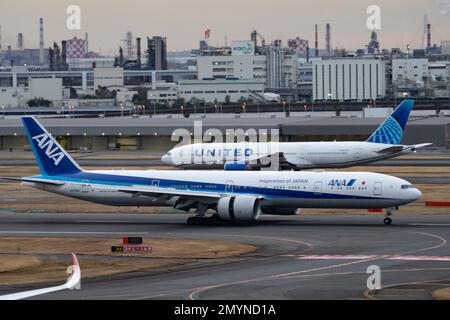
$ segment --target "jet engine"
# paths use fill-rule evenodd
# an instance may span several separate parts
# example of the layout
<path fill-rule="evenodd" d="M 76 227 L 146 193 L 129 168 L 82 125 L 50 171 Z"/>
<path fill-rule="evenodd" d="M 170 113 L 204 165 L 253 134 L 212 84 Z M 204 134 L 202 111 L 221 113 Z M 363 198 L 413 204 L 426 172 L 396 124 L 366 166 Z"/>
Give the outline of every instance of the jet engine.
<path fill-rule="evenodd" d="M 224 164 L 224 170 L 227 171 L 242 171 L 247 169 L 247 164 L 244 162 L 228 162 Z"/>
<path fill-rule="evenodd" d="M 221 220 L 232 221 L 245 221 L 249 222 L 258 220 L 261 213 L 261 210 L 259 201 L 256 197 L 252 196 L 239 196 L 235 197 L 224 197 L 219 200 L 217 206 L 217 211 L 218 215 Z"/>

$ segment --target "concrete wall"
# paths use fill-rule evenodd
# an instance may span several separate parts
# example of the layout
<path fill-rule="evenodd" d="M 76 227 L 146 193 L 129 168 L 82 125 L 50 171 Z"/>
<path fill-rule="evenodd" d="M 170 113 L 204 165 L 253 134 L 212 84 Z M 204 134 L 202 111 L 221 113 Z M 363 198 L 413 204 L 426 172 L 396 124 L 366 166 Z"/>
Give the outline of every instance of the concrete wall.
<path fill-rule="evenodd" d="M 124 73 L 123 68 L 95 68 L 94 71 L 94 89 L 95 89 L 99 86 L 104 86 L 108 87 L 111 86 L 123 86 L 124 84 Z"/>
<path fill-rule="evenodd" d="M 41 97 L 45 99 L 53 101 L 56 100 L 62 100 L 63 94 L 62 78 L 31 78 L 29 82 L 29 90 L 31 99 Z"/>

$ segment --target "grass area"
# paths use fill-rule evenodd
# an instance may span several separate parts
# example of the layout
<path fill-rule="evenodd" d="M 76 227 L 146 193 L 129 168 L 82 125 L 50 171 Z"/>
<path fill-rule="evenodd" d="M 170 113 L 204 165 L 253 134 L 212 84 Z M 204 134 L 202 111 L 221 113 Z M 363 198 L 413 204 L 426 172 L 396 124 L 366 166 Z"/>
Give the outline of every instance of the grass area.
<path fill-rule="evenodd" d="M 145 239 L 144 244 L 152 246 L 152 253 L 110 253 L 111 245 L 117 245 L 121 244 L 121 239 L 91 238 L 46 238 L 6 237 L 0 239 L 0 285 L 24 284 L 44 282 L 63 281 L 68 277 L 65 271 L 71 260 L 69 253 L 74 253 L 78 255 L 83 278 L 122 274 L 138 271 L 146 271 L 177 266 L 191 262 L 198 259 L 213 259 L 237 256 L 254 252 L 257 248 L 251 245 L 220 241 L 189 240 L 169 239 Z"/>
<path fill-rule="evenodd" d="M 432 297 L 437 300 L 450 300 L 450 288 L 442 288 L 444 289 L 439 289 L 432 292 Z"/>

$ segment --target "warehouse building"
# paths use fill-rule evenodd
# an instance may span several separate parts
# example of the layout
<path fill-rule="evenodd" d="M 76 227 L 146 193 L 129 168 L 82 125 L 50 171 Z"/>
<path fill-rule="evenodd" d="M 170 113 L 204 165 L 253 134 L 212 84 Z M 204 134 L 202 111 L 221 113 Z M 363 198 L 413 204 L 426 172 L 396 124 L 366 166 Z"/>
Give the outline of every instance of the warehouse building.
<path fill-rule="evenodd" d="M 342 58 L 338 59 L 327 59 L 319 61 L 313 61 L 313 100 L 337 100 L 342 101 L 353 100 L 357 101 L 384 98 L 386 91 L 385 68 L 385 64 L 384 60 L 364 58 Z"/>

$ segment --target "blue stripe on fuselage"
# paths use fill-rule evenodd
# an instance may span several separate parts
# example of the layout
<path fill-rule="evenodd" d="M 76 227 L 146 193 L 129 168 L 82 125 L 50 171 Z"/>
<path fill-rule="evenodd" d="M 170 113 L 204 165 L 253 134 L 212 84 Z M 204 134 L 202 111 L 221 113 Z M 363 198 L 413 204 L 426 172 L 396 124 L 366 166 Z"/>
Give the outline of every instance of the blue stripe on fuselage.
<path fill-rule="evenodd" d="M 248 194 L 255 194 L 271 198 L 277 198 L 288 197 L 292 198 L 345 199 L 387 199 L 389 198 L 367 197 L 352 195 L 333 194 L 327 193 L 317 194 L 313 192 L 267 188 L 248 186 L 241 186 L 233 185 L 233 192 L 225 191 L 227 184 L 199 182 L 195 181 L 174 180 L 155 178 L 148 178 L 129 176 L 83 172 L 66 175 L 46 176 L 35 176 L 31 178 L 42 178 L 46 179 L 70 182 L 86 183 L 113 186 L 134 186 L 138 185 L 150 187 L 154 181 L 158 181 L 160 189 L 169 188 L 181 190 L 197 191 L 217 193 Z M 189 187 L 194 185 L 197 187 Z M 181 185 L 184 187 L 179 187 Z"/>

